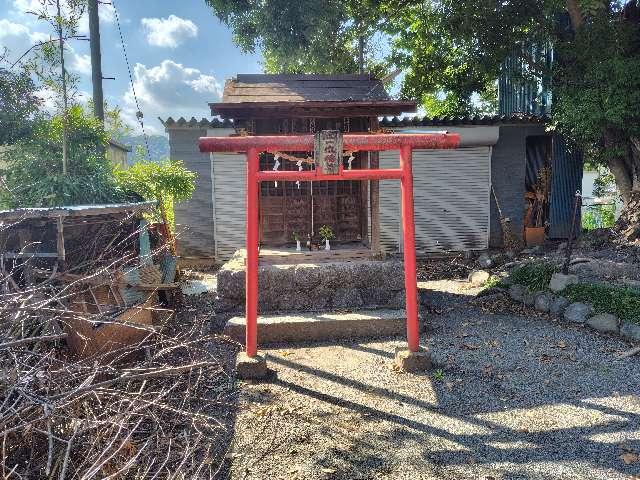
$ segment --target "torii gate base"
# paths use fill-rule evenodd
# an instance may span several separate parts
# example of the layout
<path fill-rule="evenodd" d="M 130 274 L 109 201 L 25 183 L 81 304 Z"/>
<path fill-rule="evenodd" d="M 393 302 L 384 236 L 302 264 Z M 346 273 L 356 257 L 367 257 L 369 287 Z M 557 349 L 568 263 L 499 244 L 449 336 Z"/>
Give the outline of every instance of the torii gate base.
<path fill-rule="evenodd" d="M 246 248 L 247 252 L 246 293 L 246 353 L 238 356 L 238 377 L 251 378 L 262 378 L 268 374 L 265 361 L 257 352 L 258 255 L 259 257 L 259 182 L 267 181 L 401 180 L 401 211 L 403 230 L 404 271 L 405 281 L 408 348 L 396 353 L 396 366 L 405 371 L 422 370 L 431 366 L 427 350 L 419 345 L 419 320 L 418 315 L 412 163 L 412 152 L 413 148 L 428 149 L 458 148 L 461 137 L 457 134 L 438 133 L 434 134 L 348 134 L 343 136 L 343 149 L 350 151 L 369 151 L 400 150 L 400 169 L 369 169 L 343 170 L 341 161 L 338 174 L 324 174 L 319 171 L 259 171 L 259 152 L 305 152 L 314 150 L 314 135 L 219 137 L 202 137 L 199 141 L 200 152 L 246 152 L 247 164 L 246 214 Z"/>

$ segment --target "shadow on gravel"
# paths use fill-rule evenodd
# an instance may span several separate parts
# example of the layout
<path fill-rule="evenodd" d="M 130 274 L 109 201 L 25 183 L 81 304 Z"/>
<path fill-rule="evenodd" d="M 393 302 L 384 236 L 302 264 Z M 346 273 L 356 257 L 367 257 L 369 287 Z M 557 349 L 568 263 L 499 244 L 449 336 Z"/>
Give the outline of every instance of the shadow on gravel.
<path fill-rule="evenodd" d="M 320 386 L 329 382 L 355 391 L 349 398 L 333 395 L 330 389 L 315 389 L 288 378 L 279 378 L 274 384 L 312 399 L 348 409 L 374 421 L 384 421 L 396 425 L 379 444 L 369 444 L 363 437 L 350 467 L 359 472 L 363 464 L 378 465 L 385 452 L 398 450 L 408 443 L 422 444 L 422 460 L 437 467 L 508 463 L 523 465 L 521 472 L 500 472 L 503 479 L 546 478 L 545 473 L 529 476 L 531 464 L 554 464 L 550 471 L 557 471 L 557 478 L 576 475 L 570 468 L 563 474 L 567 464 L 579 463 L 630 475 L 640 475 L 640 463 L 626 465 L 619 457 L 626 451 L 640 452 L 640 418 L 638 364 L 635 360 L 613 361 L 611 339 L 585 331 L 517 316 L 456 313 L 432 318 L 434 330 L 429 339 L 430 350 L 445 363 L 440 378 L 425 374 L 418 377 L 431 384 L 437 401 L 424 401 L 416 396 L 369 384 L 273 355 L 266 355 L 272 365 L 296 371 L 308 378 L 316 377 Z M 343 345 L 347 348 L 389 359 L 393 357 L 392 353 L 363 344 Z M 403 415 L 404 409 L 375 408 L 364 398 L 379 397 L 384 405 L 406 405 L 415 409 L 409 414 Z M 329 478 L 351 478 L 348 466 Z M 438 443 L 456 447 L 432 449 L 431 445 Z M 419 421 L 425 416 L 432 416 L 437 422 Z M 449 424 L 465 426 L 449 428 Z M 353 401 L 360 396 L 364 401 Z"/>

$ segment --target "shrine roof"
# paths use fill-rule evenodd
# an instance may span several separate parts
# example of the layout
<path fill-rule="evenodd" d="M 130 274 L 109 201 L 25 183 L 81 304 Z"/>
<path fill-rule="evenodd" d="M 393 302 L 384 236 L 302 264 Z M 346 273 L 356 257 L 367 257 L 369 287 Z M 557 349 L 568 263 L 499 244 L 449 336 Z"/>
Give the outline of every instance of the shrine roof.
<path fill-rule="evenodd" d="M 219 115 L 224 118 L 273 117 L 281 115 L 300 116 L 367 116 L 392 115 L 416 110 L 416 102 L 391 99 L 385 90 L 382 82 L 371 75 L 292 75 L 240 74 L 225 83 L 222 102 L 210 104 L 212 115 Z"/>

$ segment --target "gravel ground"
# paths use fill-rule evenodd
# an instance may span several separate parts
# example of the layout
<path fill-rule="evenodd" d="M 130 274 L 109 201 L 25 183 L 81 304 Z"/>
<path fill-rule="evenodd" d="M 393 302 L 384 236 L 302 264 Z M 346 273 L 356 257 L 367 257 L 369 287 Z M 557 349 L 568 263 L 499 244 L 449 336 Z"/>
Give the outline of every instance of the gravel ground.
<path fill-rule="evenodd" d="M 293 346 L 263 350 L 278 376 L 270 382 L 258 384 L 242 383 L 232 447 L 228 456 L 231 479 L 273 479 L 640 479 L 640 356 L 618 360 L 617 353 L 631 347 L 620 340 L 537 316 L 491 313 L 452 293 L 455 308 L 445 310 L 440 315 L 424 312 L 431 324 L 427 342 L 440 368 L 421 375 L 404 374 L 391 369 L 394 348 L 403 345 L 402 339 L 322 345 Z"/>

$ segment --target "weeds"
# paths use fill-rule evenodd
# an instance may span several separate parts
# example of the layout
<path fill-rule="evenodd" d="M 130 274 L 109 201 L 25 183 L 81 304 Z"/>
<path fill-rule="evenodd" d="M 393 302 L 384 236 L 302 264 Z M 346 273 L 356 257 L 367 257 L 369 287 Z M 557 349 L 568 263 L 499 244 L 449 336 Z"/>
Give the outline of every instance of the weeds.
<path fill-rule="evenodd" d="M 586 302 L 591 303 L 597 313 L 612 313 L 622 319 L 631 321 L 640 324 L 640 292 L 634 290 L 629 288 L 590 283 L 576 284 L 568 286 L 562 294 L 572 301 Z"/>
<path fill-rule="evenodd" d="M 559 267 L 553 263 L 545 262 L 540 262 L 538 263 L 528 263 L 516 269 L 511 273 L 510 277 L 513 282 L 527 287 L 531 292 L 539 291 L 547 289 L 552 276 L 559 271 Z"/>

